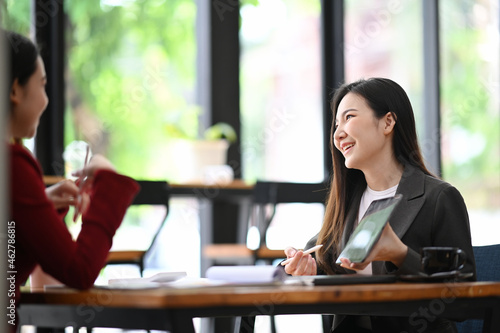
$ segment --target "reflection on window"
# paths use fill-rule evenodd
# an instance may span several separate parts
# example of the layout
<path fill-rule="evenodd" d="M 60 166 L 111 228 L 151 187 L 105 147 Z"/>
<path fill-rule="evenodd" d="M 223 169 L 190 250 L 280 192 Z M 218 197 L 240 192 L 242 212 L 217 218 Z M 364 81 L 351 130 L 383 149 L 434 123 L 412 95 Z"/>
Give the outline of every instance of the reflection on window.
<path fill-rule="evenodd" d="M 442 83 L 442 136 L 443 174 L 445 179 L 455 185 L 463 195 L 469 211 L 474 245 L 498 243 L 500 212 L 500 107 L 499 98 L 500 94 L 499 79 L 499 3 L 495 0 L 448 0 L 440 2 Z"/>

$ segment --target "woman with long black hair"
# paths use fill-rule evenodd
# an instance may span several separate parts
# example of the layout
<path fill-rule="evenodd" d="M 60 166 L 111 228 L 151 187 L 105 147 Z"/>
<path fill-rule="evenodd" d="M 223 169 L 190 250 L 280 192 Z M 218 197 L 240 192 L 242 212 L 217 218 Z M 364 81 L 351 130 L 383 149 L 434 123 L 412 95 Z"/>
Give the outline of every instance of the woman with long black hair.
<path fill-rule="evenodd" d="M 323 244 L 314 257 L 292 248 L 286 248 L 287 258 L 294 258 L 285 268 L 286 273 L 294 275 L 337 274 L 355 273 L 360 274 L 417 274 L 422 271 L 420 248 L 430 246 L 459 247 L 469 255 L 462 271 L 475 273 L 475 265 L 472 248 L 468 214 L 463 198 L 457 189 L 433 175 L 426 167 L 419 147 L 412 105 L 405 91 L 394 81 L 384 78 L 372 78 L 342 85 L 336 91 L 331 103 L 333 122 L 331 130 L 331 148 L 333 163 L 333 174 L 323 224 L 319 233 L 306 247 Z M 334 264 L 350 236 L 372 201 L 391 197 L 401 193 L 402 199 L 367 259 L 361 263 L 353 263 L 341 257 L 341 265 Z M 410 318 L 372 317 L 368 320 L 352 317 L 336 316 L 334 322 L 334 332 L 414 332 L 422 326 L 413 325 Z M 428 323 L 426 332 L 455 332 L 454 324 L 443 318 Z"/>

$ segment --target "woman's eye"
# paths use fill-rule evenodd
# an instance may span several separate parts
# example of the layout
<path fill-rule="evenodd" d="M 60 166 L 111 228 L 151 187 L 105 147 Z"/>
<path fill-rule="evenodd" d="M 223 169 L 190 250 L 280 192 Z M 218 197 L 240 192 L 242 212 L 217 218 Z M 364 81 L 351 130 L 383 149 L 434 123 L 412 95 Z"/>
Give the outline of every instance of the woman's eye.
<path fill-rule="evenodd" d="M 348 120 L 354 116 L 352 115 L 346 115 L 346 120 Z"/>

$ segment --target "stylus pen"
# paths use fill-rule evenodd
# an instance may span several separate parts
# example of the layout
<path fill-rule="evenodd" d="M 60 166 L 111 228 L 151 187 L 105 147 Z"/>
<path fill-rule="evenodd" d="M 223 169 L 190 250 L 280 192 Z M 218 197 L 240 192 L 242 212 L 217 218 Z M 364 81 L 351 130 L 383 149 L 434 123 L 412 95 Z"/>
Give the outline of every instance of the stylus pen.
<path fill-rule="evenodd" d="M 322 244 L 318 245 L 317 245 L 303 252 L 305 254 L 309 254 L 314 252 L 323 246 Z M 282 267 L 283 266 L 287 264 L 292 261 L 293 258 L 290 258 L 286 260 L 282 262 L 281 263 Z"/>

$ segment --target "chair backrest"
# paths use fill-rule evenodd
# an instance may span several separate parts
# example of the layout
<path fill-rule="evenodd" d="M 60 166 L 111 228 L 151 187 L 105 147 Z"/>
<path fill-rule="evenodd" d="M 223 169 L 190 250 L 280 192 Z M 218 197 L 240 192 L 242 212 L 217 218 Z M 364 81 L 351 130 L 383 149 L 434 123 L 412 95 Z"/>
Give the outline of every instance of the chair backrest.
<path fill-rule="evenodd" d="M 477 281 L 500 281 L 500 244 L 494 244 L 496 245 L 480 246 L 474 246 L 473 248 L 476 265 Z M 457 329 L 459 333 L 478 333 L 483 332 L 483 320 L 466 320 L 466 321 L 457 323 Z"/>
<path fill-rule="evenodd" d="M 257 181 L 254 187 L 253 194 L 253 202 L 254 206 L 257 210 L 258 222 L 258 227 L 260 235 L 260 245 L 265 247 L 266 241 L 266 236 L 267 230 L 273 219 L 275 214 L 277 205 L 285 203 L 319 203 L 324 204 L 326 199 L 328 186 L 324 183 L 301 183 L 283 182 L 261 181 Z M 266 206 L 271 206 L 271 212 L 269 215 L 266 211 Z"/>
<path fill-rule="evenodd" d="M 301 183 L 281 182 L 261 181 L 257 181 L 253 190 L 254 203 L 268 204 L 289 203 L 324 203 L 326 198 L 328 184 L 322 183 Z"/>
<path fill-rule="evenodd" d="M 161 205 L 165 207 L 165 214 L 155 233 L 147 250 L 146 251 L 146 255 L 150 252 L 154 245 L 167 219 L 169 212 L 170 188 L 168 182 L 164 181 L 137 181 L 141 187 L 141 189 L 133 201 L 131 205 Z"/>
<path fill-rule="evenodd" d="M 477 246 L 473 247 L 476 264 L 477 281 L 500 281 L 500 244 L 494 244 L 496 245 L 481 246 Z"/>

